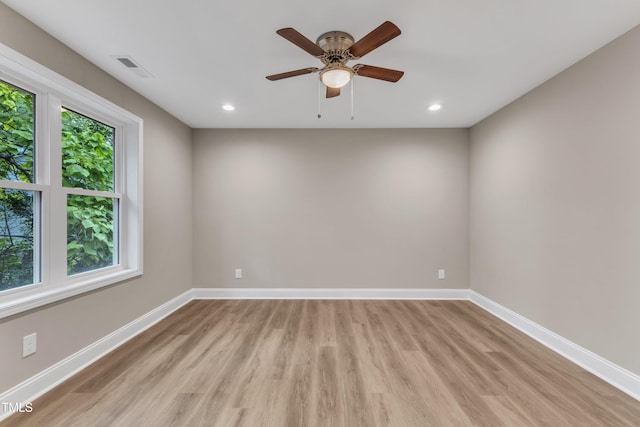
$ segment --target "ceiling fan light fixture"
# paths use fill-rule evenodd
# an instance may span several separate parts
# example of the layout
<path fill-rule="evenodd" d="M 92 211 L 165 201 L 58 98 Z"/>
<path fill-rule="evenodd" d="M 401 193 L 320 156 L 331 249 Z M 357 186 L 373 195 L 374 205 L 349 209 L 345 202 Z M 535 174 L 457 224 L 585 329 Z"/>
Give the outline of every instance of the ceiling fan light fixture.
<path fill-rule="evenodd" d="M 360 58 L 400 35 L 401 31 L 396 25 L 389 21 L 385 21 L 354 44 L 354 37 L 343 31 L 330 31 L 321 35 L 315 43 L 291 27 L 281 28 L 276 33 L 321 61 L 324 65 L 322 69 L 311 67 L 265 76 L 268 80 L 275 81 L 297 76 L 319 72 L 319 79 L 326 87 L 326 98 L 332 98 L 340 95 L 340 89 L 348 84 L 356 75 L 395 83 L 403 76 L 404 72 L 396 70 L 362 64 L 357 64 L 352 67 L 345 64 L 350 61 Z"/>
<path fill-rule="evenodd" d="M 321 81 L 328 87 L 333 88 L 341 88 L 348 84 L 352 77 L 353 73 L 349 68 L 340 65 L 338 66 L 331 67 L 321 72 L 320 77 Z"/>

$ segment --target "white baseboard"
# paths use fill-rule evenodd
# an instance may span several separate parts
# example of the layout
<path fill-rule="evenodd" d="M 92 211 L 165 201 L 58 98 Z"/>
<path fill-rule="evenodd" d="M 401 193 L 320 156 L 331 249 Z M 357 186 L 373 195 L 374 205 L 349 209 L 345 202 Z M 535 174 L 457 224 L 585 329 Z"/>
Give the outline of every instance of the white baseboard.
<path fill-rule="evenodd" d="M 469 299 L 475 304 L 513 326 L 552 350 L 573 362 L 639 401 L 640 399 L 640 376 L 628 371 L 621 367 L 545 328 L 505 307 L 469 289 Z"/>
<path fill-rule="evenodd" d="M 0 402 L 23 403 L 31 402 L 97 360 L 150 327 L 193 299 L 191 289 L 110 334 L 68 357 L 0 395 Z M 12 413 L 5 411 L 4 405 L 0 405 L 0 421 Z"/>
<path fill-rule="evenodd" d="M 634 398 L 640 401 L 640 377 L 612 363 L 476 292 L 468 289 L 381 289 L 363 288 L 341 289 L 335 288 L 313 289 L 271 288 L 193 288 L 74 354 L 0 395 L 0 402 L 21 403 L 31 402 L 95 361 L 153 325 L 190 301 L 196 299 L 379 299 L 394 300 L 405 299 L 428 300 L 469 300 L 490 313 L 498 317 L 544 345 L 575 363 Z M 0 407 L 0 421 L 11 414 Z"/>
<path fill-rule="evenodd" d="M 413 289 L 409 288 L 399 289 L 353 288 L 313 288 L 307 289 L 301 288 L 192 288 L 194 299 L 328 299 L 332 300 L 339 299 L 370 299 L 393 300 L 409 299 L 424 300 L 465 300 L 469 298 L 469 289 Z"/>

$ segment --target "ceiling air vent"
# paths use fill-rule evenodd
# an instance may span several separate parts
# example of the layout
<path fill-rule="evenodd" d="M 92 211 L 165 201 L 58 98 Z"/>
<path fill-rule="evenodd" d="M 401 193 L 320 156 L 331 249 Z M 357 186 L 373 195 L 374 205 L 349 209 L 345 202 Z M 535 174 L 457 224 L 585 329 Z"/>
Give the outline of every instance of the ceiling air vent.
<path fill-rule="evenodd" d="M 123 65 L 140 77 L 145 78 L 153 77 L 152 75 L 133 60 L 130 56 L 119 55 L 114 58 L 119 61 Z"/>

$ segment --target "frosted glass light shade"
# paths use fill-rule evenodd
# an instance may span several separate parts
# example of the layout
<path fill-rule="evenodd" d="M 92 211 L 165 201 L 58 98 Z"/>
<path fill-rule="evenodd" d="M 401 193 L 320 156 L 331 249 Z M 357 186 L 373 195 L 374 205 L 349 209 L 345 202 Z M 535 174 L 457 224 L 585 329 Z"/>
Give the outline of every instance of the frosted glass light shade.
<path fill-rule="evenodd" d="M 327 86 L 333 88 L 340 88 L 346 85 L 350 81 L 352 73 L 346 69 L 337 68 L 333 69 L 330 69 L 322 73 L 321 78 L 322 82 Z"/>

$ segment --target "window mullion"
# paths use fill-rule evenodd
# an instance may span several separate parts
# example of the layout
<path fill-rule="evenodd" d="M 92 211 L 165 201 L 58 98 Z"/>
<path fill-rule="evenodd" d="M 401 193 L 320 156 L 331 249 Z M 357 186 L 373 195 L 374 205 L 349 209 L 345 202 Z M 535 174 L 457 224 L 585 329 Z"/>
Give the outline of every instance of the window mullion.
<path fill-rule="evenodd" d="M 113 260 L 121 265 L 126 265 L 128 261 L 127 245 L 123 244 L 127 231 L 127 220 L 124 214 L 126 211 L 126 197 L 119 197 L 117 208 L 114 212 L 114 217 L 116 220 L 114 238 L 114 248 L 118 248 L 113 254 L 119 258 Z M 125 148 L 126 128 L 123 124 L 117 127 L 115 143 L 116 150 L 115 151 L 115 183 L 114 190 L 120 194 L 126 194 L 126 152 Z"/>
<path fill-rule="evenodd" d="M 49 126 L 50 122 L 49 105 L 49 95 L 40 91 L 36 96 L 35 125 L 35 181 L 38 190 L 38 196 L 34 196 L 34 271 L 38 270 L 38 274 L 33 277 L 41 283 L 50 284 L 50 231 L 51 227 L 50 216 L 50 143 Z"/>
<path fill-rule="evenodd" d="M 57 285 L 62 285 L 66 280 L 66 231 L 67 227 L 66 202 L 66 195 L 62 187 L 62 168 L 61 121 L 60 117 L 61 107 L 61 99 L 50 95 L 47 109 L 49 148 L 49 161 L 50 197 L 49 203 L 50 207 L 49 248 L 49 271 L 51 282 Z"/>
<path fill-rule="evenodd" d="M 94 190 L 88 190 L 80 188 L 63 187 L 64 192 L 69 195 L 90 196 L 96 197 L 117 198 L 121 198 L 123 194 L 115 192 Z"/>

